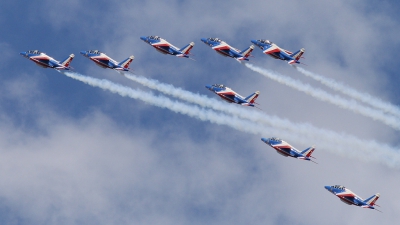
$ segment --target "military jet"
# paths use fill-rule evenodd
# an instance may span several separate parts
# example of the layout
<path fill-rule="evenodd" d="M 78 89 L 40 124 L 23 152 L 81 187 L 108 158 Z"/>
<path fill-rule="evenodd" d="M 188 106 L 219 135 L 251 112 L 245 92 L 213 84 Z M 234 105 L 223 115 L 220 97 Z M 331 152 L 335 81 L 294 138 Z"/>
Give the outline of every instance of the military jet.
<path fill-rule="evenodd" d="M 225 42 L 217 38 L 201 38 L 201 41 L 208 45 L 218 53 L 224 56 L 234 58 L 239 61 L 240 61 L 244 60 L 249 61 L 248 57 L 249 57 L 254 48 L 254 46 L 252 45 L 244 50 L 242 51 L 232 47 Z"/>
<path fill-rule="evenodd" d="M 129 71 L 129 66 L 132 61 L 133 61 L 134 57 L 133 55 L 119 63 L 108 56 L 104 53 L 101 52 L 97 50 L 90 50 L 86 51 L 81 51 L 80 53 L 84 56 L 95 62 L 95 64 L 103 68 L 108 68 L 120 71 Z"/>
<path fill-rule="evenodd" d="M 302 151 L 300 151 L 281 139 L 274 137 L 270 138 L 261 138 L 261 140 L 273 148 L 280 154 L 286 157 L 290 156 L 291 157 L 299 159 L 311 161 L 315 163 L 317 163 L 310 159 L 313 158 L 311 155 L 315 149 L 315 147 L 310 147 Z"/>
<path fill-rule="evenodd" d="M 288 62 L 288 64 L 296 64 L 294 63 L 300 64 L 299 59 L 301 58 L 305 51 L 305 49 L 303 48 L 293 53 L 287 50 L 281 48 L 272 42 L 268 40 L 265 40 L 262 39 L 258 40 L 251 40 L 252 44 L 253 43 L 262 49 L 264 53 L 276 59 L 284 60 Z"/>
<path fill-rule="evenodd" d="M 190 52 L 194 45 L 194 42 L 192 42 L 180 49 L 175 46 L 171 44 L 167 41 L 158 36 L 141 36 L 140 39 L 152 46 L 158 51 L 164 54 L 168 54 L 173 55 L 178 57 L 182 57 L 189 58 Z"/>
<path fill-rule="evenodd" d="M 39 66 L 45 68 L 51 68 L 59 70 L 69 70 L 72 68 L 68 66 L 74 58 L 74 54 L 72 54 L 62 61 L 60 62 L 47 55 L 44 53 L 37 50 L 29 50 L 31 51 L 22 52 L 19 54 L 31 60 L 37 64 Z"/>
<path fill-rule="evenodd" d="M 223 99 L 224 100 L 230 103 L 234 103 L 247 106 L 251 106 L 254 107 L 255 101 L 256 99 L 259 95 L 259 90 L 245 98 L 232 90 L 232 89 L 221 84 L 215 84 L 213 85 L 206 85 L 206 88 L 213 92 Z"/>
<path fill-rule="evenodd" d="M 355 193 L 341 185 L 335 185 L 333 186 L 325 186 L 326 191 L 327 190 L 336 196 L 343 202 L 349 205 L 355 205 L 363 208 L 367 208 L 374 209 L 378 211 L 374 206 L 379 206 L 375 204 L 375 203 L 381 195 L 378 193 L 364 200 L 355 194 Z"/>

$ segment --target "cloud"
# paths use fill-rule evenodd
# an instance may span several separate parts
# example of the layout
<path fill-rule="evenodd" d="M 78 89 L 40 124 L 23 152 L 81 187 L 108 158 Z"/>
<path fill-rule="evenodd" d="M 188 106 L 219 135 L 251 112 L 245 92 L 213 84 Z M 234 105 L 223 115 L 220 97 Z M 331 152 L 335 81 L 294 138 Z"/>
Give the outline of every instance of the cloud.
<path fill-rule="evenodd" d="M 398 44 L 398 22 L 393 5 L 361 1 L 349 3 L 344 1 L 323 2 L 307 0 L 300 2 L 233 1 L 228 4 L 220 2 L 173 1 L 166 3 L 158 1 L 112 3 L 104 1 L 89 3 L 73 1 L 55 4 L 51 0 L 43 3 L 3 3 L 1 9 L 3 42 L 16 56 L 0 63 L 4 69 L 0 74 L 8 80 L 2 82 L 0 133 L 1 156 L 0 211 L 2 224 L 205 224 L 251 223 L 348 224 L 361 220 L 364 224 L 391 223 L 398 220 L 398 194 L 396 189 L 398 172 L 376 164 L 366 163 L 331 154 L 318 145 L 315 154 L 320 164 L 316 165 L 282 157 L 266 146 L 256 136 L 206 122 L 199 121 L 88 86 L 64 77 L 51 70 L 44 70 L 17 56 L 19 50 L 38 49 L 47 52 L 58 59 L 71 52 L 77 55 L 72 64 L 76 71 L 108 79 L 126 86 L 138 87 L 109 70 L 101 70 L 92 63 L 78 54 L 79 50 L 100 49 L 118 61 L 132 54 L 136 57 L 131 67 L 139 74 L 181 87 L 190 91 L 211 96 L 204 88 L 204 84 L 223 83 L 243 94 L 261 90 L 258 101 L 268 114 L 355 136 L 361 139 L 398 146 L 398 133 L 381 124 L 311 98 L 287 87 L 268 80 L 242 67 L 231 59 L 222 57 L 200 42 L 201 37 L 219 37 L 238 49 L 246 48 L 254 38 L 266 38 L 291 51 L 305 46 L 307 69 L 398 105 L 396 66 L 396 58 L 384 53 L 382 49 L 396 51 Z M 379 191 L 382 195 L 378 203 L 383 206 L 384 215 L 345 205 L 324 190 L 323 185 L 343 184 L 364 198 Z M 192 51 L 197 61 L 186 60 L 160 54 L 138 38 L 144 35 L 160 35 L 178 47 L 193 41 L 197 44 Z M 284 63 L 263 55 L 258 48 L 250 61 L 319 87 L 323 86 L 295 72 Z M 280 136 L 301 150 L 316 140 L 311 136 L 300 136 L 293 140 Z M 22 120 L 27 126 L 19 126 Z"/>

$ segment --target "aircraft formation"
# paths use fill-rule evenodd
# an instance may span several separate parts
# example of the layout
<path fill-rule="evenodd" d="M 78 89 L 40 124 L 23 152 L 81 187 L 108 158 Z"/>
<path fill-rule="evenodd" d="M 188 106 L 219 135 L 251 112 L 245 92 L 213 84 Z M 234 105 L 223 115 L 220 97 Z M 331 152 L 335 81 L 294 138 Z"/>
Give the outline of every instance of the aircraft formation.
<path fill-rule="evenodd" d="M 293 53 L 278 46 L 269 40 L 260 39 L 250 41 L 260 48 L 264 54 L 271 56 L 273 58 L 287 61 L 289 65 L 299 64 L 305 49 L 303 48 Z M 378 193 L 364 200 L 353 192 L 341 185 L 335 185 L 331 186 L 325 186 L 325 189 L 338 197 L 343 202 L 349 205 L 353 205 L 365 208 L 374 209 L 378 211 L 375 207 L 380 194 Z M 286 156 L 317 163 L 311 159 L 315 159 L 312 155 L 315 149 L 315 146 L 309 147 L 302 151 L 298 150 L 284 140 L 274 137 L 269 138 L 261 138 L 262 141 L 274 149 L 281 155 Z M 191 59 L 190 52 L 194 46 L 194 41 L 181 48 L 178 48 L 159 36 L 143 36 L 139 38 L 153 47 L 161 53 Z M 218 38 L 201 38 L 201 41 L 208 45 L 218 53 L 224 56 L 233 58 L 240 62 L 243 61 L 248 61 L 252 51 L 254 50 L 253 44 L 242 51 L 229 45 Z M 35 50 L 30 50 L 25 52 L 21 52 L 20 55 L 31 60 L 37 65 L 44 68 L 50 68 L 58 70 L 71 70 L 70 64 L 75 55 L 71 54 L 64 60 L 58 61 L 42 52 Z M 105 54 L 97 50 L 80 51 L 83 56 L 88 58 L 100 67 L 107 68 L 122 72 L 126 72 L 130 70 L 129 66 L 134 59 L 133 55 L 120 62 L 118 62 Z M 228 87 L 222 84 L 215 84 L 213 85 L 206 85 L 205 87 L 219 96 L 220 98 L 229 103 L 235 103 L 241 105 L 255 107 L 255 101 L 261 92 L 257 91 L 247 97 L 243 97 Z"/>

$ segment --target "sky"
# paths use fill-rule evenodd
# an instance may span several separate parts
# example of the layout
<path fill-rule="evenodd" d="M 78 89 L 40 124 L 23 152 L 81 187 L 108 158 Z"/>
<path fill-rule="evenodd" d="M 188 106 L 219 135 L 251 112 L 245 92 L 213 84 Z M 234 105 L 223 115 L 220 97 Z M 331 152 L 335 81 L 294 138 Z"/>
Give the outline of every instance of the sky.
<path fill-rule="evenodd" d="M 0 3 L 0 64 L 2 81 L 0 87 L 0 224 L 11 225 L 40 224 L 282 224 L 392 224 L 399 220 L 400 196 L 399 192 L 400 152 L 399 129 L 378 119 L 365 116 L 266 77 L 229 58 L 221 56 L 201 42 L 201 38 L 218 37 L 239 50 L 251 45 L 251 39 L 267 39 L 290 51 L 306 48 L 303 69 L 335 81 L 355 90 L 399 107 L 399 66 L 395 52 L 400 51 L 400 19 L 397 14 L 400 5 L 391 1 L 294 1 L 189 1 L 75 1 L 4 1 Z M 216 111 L 171 97 L 138 84 L 111 70 L 98 67 L 78 52 L 98 49 L 119 62 L 132 54 L 136 57 L 130 66 L 135 74 L 204 96 L 200 97 L 225 107 L 226 111 Z M 73 72 L 132 88 L 161 102 L 158 107 L 154 102 L 134 99 L 72 79 L 52 69 L 44 69 L 20 56 L 19 52 L 37 49 L 60 61 L 72 53 L 76 55 L 71 64 Z M 259 48 L 255 48 L 249 62 L 258 68 L 265 69 L 281 78 L 293 79 L 302 87 L 309 84 L 312 90 L 322 90 L 335 99 L 345 99 L 351 105 L 371 106 L 330 88 L 296 70 L 285 62 L 264 55 Z M 378 192 L 382 195 L 377 203 L 383 213 L 344 204 L 323 188 L 327 185 L 343 184 L 364 199 Z M 244 96 L 260 90 L 258 101 L 260 109 L 230 105 L 206 89 L 205 84 L 225 84 Z M 315 144 L 316 149 L 313 154 L 319 164 L 283 157 L 259 139 L 273 136 L 281 138 L 301 150 Z M 179 48 L 193 41 L 195 45 L 191 52 L 195 61 L 161 54 L 139 38 L 156 34 Z M 240 114 L 261 114 L 265 122 L 242 119 Z M 237 115 L 228 114 L 227 109 L 239 110 Z M 179 107 L 161 106 L 166 102 Z M 206 113 L 205 117 L 198 116 L 195 112 Z M 394 117 L 384 112 L 385 118 Z"/>

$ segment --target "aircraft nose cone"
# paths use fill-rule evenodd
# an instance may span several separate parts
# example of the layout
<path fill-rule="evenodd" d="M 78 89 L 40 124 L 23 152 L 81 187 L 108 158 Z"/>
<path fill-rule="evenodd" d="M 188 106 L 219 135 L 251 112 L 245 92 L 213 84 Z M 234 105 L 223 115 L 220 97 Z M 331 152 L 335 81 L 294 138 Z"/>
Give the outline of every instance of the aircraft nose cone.
<path fill-rule="evenodd" d="M 80 54 L 85 55 L 86 55 L 86 51 L 80 51 Z"/>
<path fill-rule="evenodd" d="M 261 138 L 262 141 L 268 144 L 269 142 L 270 141 L 266 138 Z"/>
<path fill-rule="evenodd" d="M 329 191 L 331 191 L 331 186 L 325 186 L 325 189 Z"/>
<path fill-rule="evenodd" d="M 141 36 L 140 39 L 144 41 L 147 41 L 147 37 L 143 36 Z"/>
<path fill-rule="evenodd" d="M 201 38 L 201 40 L 202 42 L 207 43 L 207 39 L 205 38 Z"/>
<path fill-rule="evenodd" d="M 205 87 L 210 90 L 212 90 L 212 86 L 210 85 L 206 85 Z"/>
<path fill-rule="evenodd" d="M 20 52 L 19 54 L 23 56 L 26 56 L 28 54 L 25 52 Z"/>
<path fill-rule="evenodd" d="M 257 41 L 255 40 L 251 40 L 251 42 L 257 45 Z"/>

